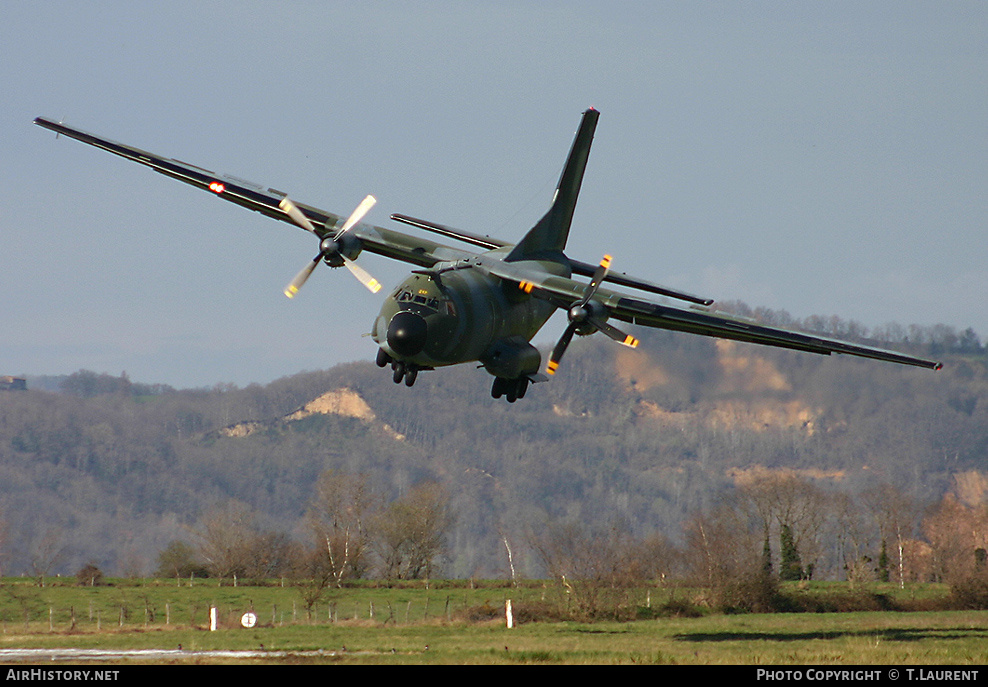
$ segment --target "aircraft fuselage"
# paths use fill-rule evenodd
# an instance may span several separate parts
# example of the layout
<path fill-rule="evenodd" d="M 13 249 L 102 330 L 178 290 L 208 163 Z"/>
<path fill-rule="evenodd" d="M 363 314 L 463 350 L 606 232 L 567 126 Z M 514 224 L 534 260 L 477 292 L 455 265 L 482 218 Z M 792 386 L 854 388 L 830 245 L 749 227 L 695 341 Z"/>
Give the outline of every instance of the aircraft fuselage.
<path fill-rule="evenodd" d="M 530 342 L 556 309 L 551 303 L 531 296 L 512 284 L 491 275 L 484 270 L 484 261 L 501 260 L 503 251 L 497 250 L 477 257 L 413 273 L 389 294 L 376 319 L 371 334 L 390 360 L 419 369 L 428 369 L 478 360 L 493 376 L 512 379 L 538 374 L 542 357 Z M 557 263 L 541 261 L 529 263 L 541 271 L 568 276 L 568 268 Z"/>

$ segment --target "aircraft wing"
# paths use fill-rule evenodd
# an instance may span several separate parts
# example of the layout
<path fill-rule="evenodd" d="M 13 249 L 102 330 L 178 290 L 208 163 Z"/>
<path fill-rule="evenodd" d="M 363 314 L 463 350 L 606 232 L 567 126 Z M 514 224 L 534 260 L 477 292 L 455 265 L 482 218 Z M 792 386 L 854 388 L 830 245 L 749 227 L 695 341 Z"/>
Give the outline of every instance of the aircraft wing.
<path fill-rule="evenodd" d="M 938 370 L 943 363 L 918 358 L 887 350 L 763 325 L 750 321 L 699 309 L 688 309 L 655 303 L 599 287 L 592 298 L 604 306 L 611 318 L 639 325 L 828 355 L 835 353 L 875 359 Z M 518 283 L 520 289 L 551 302 L 561 308 L 567 309 L 584 297 L 587 285 L 578 281 L 532 269 L 516 263 L 485 264 L 481 266 L 500 278 Z"/>
<path fill-rule="evenodd" d="M 416 227 L 490 250 L 515 245 L 508 242 L 485 235 L 478 235 L 441 224 L 400 214 L 392 214 L 390 218 Z M 702 305 L 711 305 L 713 300 L 659 285 L 649 281 L 620 272 L 609 271 L 604 277 L 604 281 L 686 301 Z M 568 258 L 573 273 L 591 278 L 597 266 Z"/>
<path fill-rule="evenodd" d="M 279 205 L 287 194 L 234 176 L 219 174 L 192 164 L 150 153 L 135 147 L 109 140 L 43 117 L 34 119 L 35 124 L 148 167 L 160 173 L 214 194 L 221 198 L 281 221 L 297 225 Z M 431 267 L 437 262 L 458 260 L 475 254 L 392 230 L 366 224 L 359 224 L 350 232 L 359 240 L 364 250 L 422 267 Z M 333 234 L 346 218 L 302 203 L 294 203 L 309 220 L 320 238 Z"/>

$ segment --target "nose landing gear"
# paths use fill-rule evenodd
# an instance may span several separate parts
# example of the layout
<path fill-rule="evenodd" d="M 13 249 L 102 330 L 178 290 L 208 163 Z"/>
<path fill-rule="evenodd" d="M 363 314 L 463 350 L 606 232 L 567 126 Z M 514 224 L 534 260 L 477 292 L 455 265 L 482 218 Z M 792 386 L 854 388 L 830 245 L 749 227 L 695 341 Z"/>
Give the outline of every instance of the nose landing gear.
<path fill-rule="evenodd" d="M 393 372 L 393 380 L 395 384 L 400 384 L 403 380 L 407 387 L 412 387 L 416 380 L 420 368 L 416 365 L 392 359 L 383 349 L 378 349 L 376 361 L 377 366 L 383 368 L 390 365 Z"/>

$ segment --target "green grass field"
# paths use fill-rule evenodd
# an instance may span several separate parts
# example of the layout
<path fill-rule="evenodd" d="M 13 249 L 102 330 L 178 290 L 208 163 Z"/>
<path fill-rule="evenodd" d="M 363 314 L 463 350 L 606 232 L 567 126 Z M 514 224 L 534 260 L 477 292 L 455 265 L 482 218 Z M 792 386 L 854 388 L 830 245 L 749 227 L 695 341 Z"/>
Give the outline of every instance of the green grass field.
<path fill-rule="evenodd" d="M 113 581 L 112 586 L 80 587 L 65 581 L 41 588 L 27 581 L 7 578 L 0 587 L 0 649 L 183 649 L 183 653 L 152 659 L 162 663 L 284 662 L 289 663 L 504 664 L 681 664 L 772 665 L 816 664 L 867 665 L 983 665 L 988 663 L 988 611 L 871 611 L 732 615 L 704 614 L 694 617 L 655 617 L 646 620 L 582 622 L 532 619 L 547 606 L 566 603 L 558 590 L 535 582 L 517 588 L 495 585 L 471 587 L 463 582 L 390 588 L 370 584 L 332 591 L 319 601 L 311 615 L 304 609 L 300 589 L 287 586 L 220 586 L 207 580 L 191 588 L 163 581 Z M 644 611 L 667 600 L 668 591 L 643 589 L 623 592 L 622 602 Z M 921 606 L 944 592 L 933 585 L 904 590 L 885 589 Z M 195 652 L 224 650 L 262 651 L 262 655 L 217 657 Z M 249 630 L 240 626 L 239 617 L 250 609 L 257 615 L 258 624 Z M 514 628 L 505 627 L 504 605 L 509 598 L 517 620 Z M 840 594 L 838 585 L 819 585 L 805 593 Z M 209 606 L 218 607 L 219 629 L 209 631 Z"/>

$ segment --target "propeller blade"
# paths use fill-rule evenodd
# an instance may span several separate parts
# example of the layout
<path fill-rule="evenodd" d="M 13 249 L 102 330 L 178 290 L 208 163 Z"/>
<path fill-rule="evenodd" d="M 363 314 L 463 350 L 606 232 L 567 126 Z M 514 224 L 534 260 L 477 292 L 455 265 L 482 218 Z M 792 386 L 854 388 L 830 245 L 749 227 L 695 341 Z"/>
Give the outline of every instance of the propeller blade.
<path fill-rule="evenodd" d="M 373 293 L 377 293 L 382 287 L 381 283 L 379 282 L 365 270 L 348 258 L 342 256 L 344 260 L 344 264 L 357 279 L 367 288 Z"/>
<path fill-rule="evenodd" d="M 308 279 L 322 258 L 322 254 L 320 253 L 302 269 L 285 289 L 284 294 L 289 298 L 293 298 Z"/>
<path fill-rule="evenodd" d="M 610 255 L 605 255 L 598 266 L 593 275 L 590 282 L 585 290 L 581 303 L 585 304 L 590 301 L 593 296 L 606 276 L 612 259 Z"/>
<path fill-rule="evenodd" d="M 338 239 L 360 221 L 374 205 L 376 202 L 376 198 L 369 194 L 357 207 L 346 221 L 340 231 L 335 235 L 334 240 Z"/>
<path fill-rule="evenodd" d="M 595 317 L 589 317 L 588 322 L 601 332 L 613 340 L 630 348 L 636 348 L 639 344 L 639 340 L 633 336 L 625 333 L 616 327 L 606 322 Z"/>
<path fill-rule="evenodd" d="M 546 372 L 551 375 L 555 374 L 563 355 L 569 344 L 574 334 L 579 323 L 573 321 L 567 327 L 551 353 L 547 363 Z"/>
<path fill-rule="evenodd" d="M 279 207 L 297 224 L 304 229 L 314 234 L 316 233 L 315 229 L 311 222 L 293 202 L 286 196 L 279 202 Z"/>
<path fill-rule="evenodd" d="M 612 259 L 610 255 L 605 255 L 599 264 L 586 287 L 582 298 L 571 305 L 568 312 L 570 322 L 551 354 L 547 363 L 547 373 L 551 375 L 555 373 L 559 366 L 560 361 L 574 334 L 581 325 L 589 324 L 596 330 L 601 331 L 611 339 L 631 348 L 636 348 L 639 343 L 638 339 L 621 331 L 604 320 L 594 316 L 593 309 L 589 306 L 590 302 L 608 273 Z"/>
<path fill-rule="evenodd" d="M 338 247 L 327 248 L 330 244 L 324 242 L 324 249 L 306 267 L 301 270 L 287 287 L 284 292 L 288 298 L 293 298 L 305 283 L 321 260 L 331 254 L 338 252 Z M 357 207 L 334 237 L 333 242 L 337 240 L 359 222 L 375 204 L 376 200 L 372 195 L 368 195 Z M 279 207 L 299 226 L 318 236 L 314 226 L 301 210 L 286 196 L 279 202 Z M 367 288 L 373 293 L 377 293 L 383 286 L 370 274 L 340 252 L 339 255 L 352 274 Z"/>

